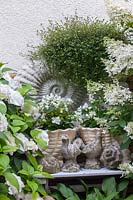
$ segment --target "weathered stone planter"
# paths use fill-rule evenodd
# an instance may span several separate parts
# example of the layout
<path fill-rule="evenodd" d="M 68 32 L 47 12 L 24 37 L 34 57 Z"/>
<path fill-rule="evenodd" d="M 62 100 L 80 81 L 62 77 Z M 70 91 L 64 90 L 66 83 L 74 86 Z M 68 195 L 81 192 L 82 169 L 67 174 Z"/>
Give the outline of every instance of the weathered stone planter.
<path fill-rule="evenodd" d="M 43 152 L 44 156 L 40 161 L 40 163 L 44 166 L 44 170 L 50 173 L 56 173 L 60 171 L 67 172 L 76 172 L 80 170 L 80 166 L 78 162 L 77 161 L 77 157 L 80 155 L 85 155 L 86 159 L 85 163 L 84 168 L 89 169 L 98 169 L 102 167 L 107 167 L 105 168 L 113 169 L 117 168 L 119 164 L 125 162 L 124 156 L 125 157 L 126 155 L 126 160 L 128 163 L 129 159 L 129 151 L 127 150 L 121 150 L 119 144 L 116 139 L 112 138 L 110 134 L 106 131 L 104 129 L 98 128 L 86 128 L 80 127 L 78 128 L 62 130 L 48 131 L 49 139 L 49 144 L 47 149 Z"/>

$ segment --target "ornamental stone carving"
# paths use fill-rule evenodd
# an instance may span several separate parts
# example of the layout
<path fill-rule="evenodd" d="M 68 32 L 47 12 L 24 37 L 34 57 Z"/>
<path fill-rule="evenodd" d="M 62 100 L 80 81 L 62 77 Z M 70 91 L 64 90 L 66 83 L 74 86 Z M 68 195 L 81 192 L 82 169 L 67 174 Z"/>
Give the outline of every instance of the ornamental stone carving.
<path fill-rule="evenodd" d="M 56 173 L 60 171 L 67 172 L 76 172 L 80 170 L 80 166 L 81 166 L 87 169 L 97 169 L 103 167 L 105 167 L 111 169 L 116 169 L 121 162 L 122 164 L 125 160 L 124 158 L 126 154 L 126 158 L 129 162 L 130 158 L 130 154 L 128 150 L 121 150 L 118 141 L 111 137 L 111 136 L 106 130 L 99 128 L 85 128 L 81 127 L 79 128 L 75 128 L 71 129 L 50 131 L 48 132 L 49 138 L 49 144 L 47 149 L 43 152 L 44 156 L 45 157 L 40 160 L 40 163 L 44 166 L 44 170 L 50 173 Z M 82 161 L 82 155 L 86 156 L 86 160 L 84 166 L 80 162 L 80 165 L 79 165 L 77 157 L 80 156 Z"/>

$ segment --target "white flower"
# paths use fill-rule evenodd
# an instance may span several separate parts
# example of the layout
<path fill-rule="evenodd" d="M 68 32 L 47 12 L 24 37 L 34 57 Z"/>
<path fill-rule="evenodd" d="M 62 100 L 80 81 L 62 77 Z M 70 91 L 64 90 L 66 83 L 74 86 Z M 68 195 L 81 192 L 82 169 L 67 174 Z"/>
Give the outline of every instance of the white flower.
<path fill-rule="evenodd" d="M 131 163 L 124 163 L 119 165 L 119 169 L 123 171 L 123 175 L 126 175 L 124 176 L 131 174 L 133 174 L 133 163 L 129 164 Z"/>
<path fill-rule="evenodd" d="M 11 90 L 8 102 L 11 104 L 22 107 L 24 104 L 24 99 L 22 95 L 17 91 Z"/>
<path fill-rule="evenodd" d="M 127 133 L 128 136 L 132 139 L 133 139 L 133 122 L 128 122 L 127 126 L 124 127 L 124 129 Z"/>
<path fill-rule="evenodd" d="M 21 144 L 19 145 L 19 149 L 23 152 L 30 150 L 34 151 L 38 150 L 38 146 L 36 144 L 32 139 L 28 140 L 27 136 L 26 138 L 24 134 L 20 133 L 19 134 L 18 133 L 16 137 L 21 141 Z"/>
<path fill-rule="evenodd" d="M 12 75 L 9 74 L 9 72 L 5 72 L 3 75 L 3 78 L 8 81 L 9 85 L 12 89 L 16 89 L 20 87 L 22 85 L 17 81 L 19 80 L 16 80 L 10 76 Z"/>
<path fill-rule="evenodd" d="M 69 98 L 61 98 L 61 96 L 55 95 L 51 93 L 50 95 L 47 95 L 43 97 L 41 103 L 39 105 L 41 110 L 42 109 L 47 109 L 47 111 L 50 107 L 54 107 L 52 108 L 57 109 L 61 107 L 62 108 L 66 111 L 68 111 L 68 109 L 72 103 L 72 100 Z"/>
<path fill-rule="evenodd" d="M 12 173 L 12 174 L 16 179 L 18 183 L 19 187 L 18 189 L 14 186 L 7 180 L 6 179 L 6 183 L 9 187 L 8 189 L 9 191 L 10 196 L 11 195 L 15 195 L 21 192 L 23 187 L 24 187 L 24 183 L 22 182 L 21 177 L 17 176 L 16 174 Z"/>
<path fill-rule="evenodd" d="M 103 59 L 103 61 L 106 67 L 105 69 L 111 78 L 112 77 L 118 75 L 116 74 L 125 73 L 127 76 L 131 68 L 132 70 L 133 68 L 133 55 L 132 57 L 133 50 L 133 46 L 130 44 L 126 44 L 122 42 L 124 41 L 116 41 L 113 39 L 106 39 L 105 42 L 106 48 L 109 55 L 109 59 Z"/>
<path fill-rule="evenodd" d="M 81 107 L 84 109 L 88 109 L 89 106 L 88 103 L 83 103 L 85 104 Z"/>
<path fill-rule="evenodd" d="M 7 130 L 8 124 L 6 117 L 0 113 L 0 132 L 3 132 Z"/>
<path fill-rule="evenodd" d="M 8 103 L 13 104 L 17 106 L 23 106 L 24 102 L 24 98 L 23 97 L 19 92 L 14 90 L 8 85 L 0 84 L 0 98 L 3 99 L 7 99 L 8 101 Z"/>
<path fill-rule="evenodd" d="M 111 84 L 106 86 L 106 88 L 104 88 L 104 98 L 106 102 L 106 104 L 111 105 L 109 106 L 114 105 L 125 105 L 123 104 L 127 101 L 130 101 L 131 99 L 131 93 L 129 89 L 122 86 L 121 87 L 117 81 L 115 84 Z"/>
<path fill-rule="evenodd" d="M 52 123 L 59 125 L 60 125 L 61 120 L 60 117 L 52 117 Z"/>
<path fill-rule="evenodd" d="M 4 84 L 0 84 L 0 97 L 1 99 L 5 99 L 6 98 L 7 100 L 10 94 L 10 91 L 11 89 L 9 85 Z"/>
<path fill-rule="evenodd" d="M 39 138 L 46 142 L 48 146 L 49 140 L 49 139 L 48 135 L 47 130 L 37 129 L 35 129 L 41 132 L 37 135 L 37 138 Z"/>
<path fill-rule="evenodd" d="M 30 112 L 31 116 L 33 116 L 34 120 L 37 120 L 41 115 L 39 112 L 39 108 L 34 106 L 31 106 L 30 111 L 29 109 L 29 114 Z"/>

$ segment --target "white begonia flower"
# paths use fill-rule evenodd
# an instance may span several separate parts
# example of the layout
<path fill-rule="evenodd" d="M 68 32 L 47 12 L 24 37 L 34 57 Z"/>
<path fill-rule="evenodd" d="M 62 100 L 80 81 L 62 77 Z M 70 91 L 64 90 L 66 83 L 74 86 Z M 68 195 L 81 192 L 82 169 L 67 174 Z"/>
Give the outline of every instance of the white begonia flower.
<path fill-rule="evenodd" d="M 2 115 L 0 112 L 0 132 L 3 132 L 7 130 L 8 124 L 7 120 L 5 116 L 6 115 Z"/>
<path fill-rule="evenodd" d="M 5 97 L 8 101 L 8 103 L 13 104 L 17 106 L 23 106 L 24 102 L 24 98 L 23 97 L 19 92 L 14 90 L 8 85 L 0 84 L 0 96 L 1 99 L 5 99 Z M 2 94 L 3 96 L 2 98 L 1 96 Z"/>
<path fill-rule="evenodd" d="M 0 97 L 1 99 L 5 99 L 6 98 L 7 100 L 10 94 L 11 89 L 9 85 L 4 84 L 0 84 Z M 2 96 L 3 94 L 3 98 Z"/>
<path fill-rule="evenodd" d="M 124 129 L 127 133 L 128 136 L 132 139 L 133 139 L 133 122 L 128 122 L 127 126 L 124 127 Z"/>
<path fill-rule="evenodd" d="M 18 189 L 14 186 L 7 180 L 6 179 L 6 183 L 9 187 L 8 189 L 9 191 L 10 196 L 11 195 L 15 195 L 21 192 L 23 187 L 24 187 L 24 183 L 22 182 L 21 177 L 16 175 L 17 174 L 12 173 L 13 176 L 17 179 L 19 187 Z"/>
<path fill-rule="evenodd" d="M 24 99 L 22 95 L 17 91 L 11 90 L 10 95 L 8 101 L 9 103 L 14 105 L 22 107 L 24 104 Z"/>
<path fill-rule="evenodd" d="M 60 117 L 52 117 L 52 123 L 59 125 L 60 125 L 61 121 Z"/>
<path fill-rule="evenodd" d="M 30 150 L 34 151 L 38 150 L 38 146 L 37 145 L 32 139 L 28 140 L 27 136 L 26 138 L 24 134 L 20 133 L 19 134 L 18 133 L 16 137 L 20 140 L 22 144 L 19 145 L 19 149 L 23 152 Z"/>
<path fill-rule="evenodd" d="M 37 138 L 39 138 L 46 142 L 48 146 L 49 140 L 49 139 L 48 135 L 47 130 L 37 129 L 35 129 L 41 132 L 37 135 Z"/>
<path fill-rule="evenodd" d="M 6 72 L 3 74 L 3 78 L 8 81 L 9 85 L 12 89 L 16 89 L 20 87 L 21 85 L 19 81 L 14 79 L 15 78 L 12 78 L 10 74 L 8 73 L 10 72 Z"/>

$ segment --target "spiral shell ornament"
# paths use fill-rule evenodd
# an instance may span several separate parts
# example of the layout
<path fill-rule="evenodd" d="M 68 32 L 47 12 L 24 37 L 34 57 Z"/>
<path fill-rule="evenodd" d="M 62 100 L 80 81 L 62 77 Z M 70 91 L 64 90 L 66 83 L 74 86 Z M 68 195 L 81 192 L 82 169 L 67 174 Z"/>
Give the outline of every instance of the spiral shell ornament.
<path fill-rule="evenodd" d="M 42 98 L 46 95 L 50 95 L 52 92 L 54 95 L 58 95 L 62 97 L 63 98 L 69 98 L 73 100 L 72 110 L 73 109 L 75 109 L 81 105 L 86 101 L 87 97 L 87 93 L 85 89 L 82 86 L 71 84 L 66 80 L 62 79 L 54 70 L 50 70 L 46 65 L 39 62 L 40 63 L 31 63 L 30 65 L 26 66 L 23 67 L 18 73 L 15 79 L 25 83 L 28 83 L 32 84 L 33 88 L 35 88 L 37 92 L 35 96 L 34 94 L 34 98 L 38 100 L 40 102 Z"/>

